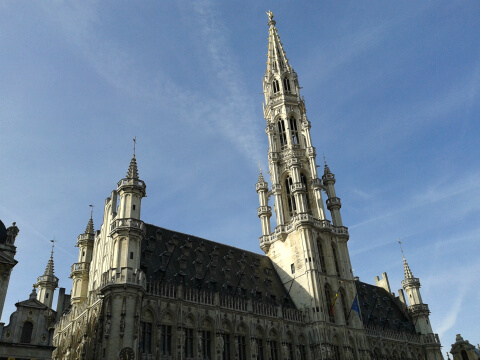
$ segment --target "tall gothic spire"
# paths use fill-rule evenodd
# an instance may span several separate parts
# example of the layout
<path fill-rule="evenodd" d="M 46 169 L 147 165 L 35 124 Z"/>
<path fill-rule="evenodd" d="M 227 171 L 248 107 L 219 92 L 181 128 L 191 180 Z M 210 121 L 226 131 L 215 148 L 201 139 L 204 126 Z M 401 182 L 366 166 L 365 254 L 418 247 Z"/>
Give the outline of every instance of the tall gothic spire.
<path fill-rule="evenodd" d="M 275 28 L 276 23 L 273 19 L 273 14 L 270 10 L 266 13 L 269 17 L 269 41 L 267 59 L 267 74 L 276 73 L 281 73 L 285 71 L 290 71 L 292 70 L 287 58 L 281 42 L 276 27 Z"/>

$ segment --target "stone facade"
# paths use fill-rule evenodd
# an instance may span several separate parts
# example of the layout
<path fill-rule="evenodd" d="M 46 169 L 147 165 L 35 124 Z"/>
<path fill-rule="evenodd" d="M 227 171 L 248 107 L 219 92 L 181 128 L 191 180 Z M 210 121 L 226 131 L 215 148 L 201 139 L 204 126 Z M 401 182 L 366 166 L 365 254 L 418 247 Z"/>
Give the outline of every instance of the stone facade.
<path fill-rule="evenodd" d="M 405 278 L 403 286 L 407 294 L 408 304 L 402 291 L 398 298 L 391 293 L 386 273 L 376 286 L 363 283 L 353 277 L 347 243 L 350 236 L 340 214 L 341 202 L 335 191 L 335 177 L 326 163 L 321 178 L 317 172 L 316 153 L 310 138 L 311 123 L 308 119 L 297 76 L 287 59 L 271 13 L 269 13 L 269 39 L 267 68 L 263 81 L 265 98 L 264 111 L 269 148 L 268 156 L 271 187 L 260 173 L 256 187 L 260 204 L 258 210 L 262 231 L 260 247 L 266 255 L 254 254 L 232 247 L 144 223 L 141 219 L 141 202 L 146 193 L 146 184 L 139 178 L 135 153 L 125 176 L 106 200 L 102 227 L 95 233 L 91 218 L 85 232 L 78 237 L 79 261 L 72 266 L 73 286 L 70 309 L 55 326 L 53 359 L 256 359 L 260 360 L 375 359 L 442 359 L 438 337 L 428 325 L 429 310 L 420 297 L 420 281 L 413 276 L 405 259 L 404 264 Z M 268 205 L 270 196 L 275 201 L 276 228 L 271 230 L 272 208 Z M 327 219 L 325 205 L 331 219 Z"/>

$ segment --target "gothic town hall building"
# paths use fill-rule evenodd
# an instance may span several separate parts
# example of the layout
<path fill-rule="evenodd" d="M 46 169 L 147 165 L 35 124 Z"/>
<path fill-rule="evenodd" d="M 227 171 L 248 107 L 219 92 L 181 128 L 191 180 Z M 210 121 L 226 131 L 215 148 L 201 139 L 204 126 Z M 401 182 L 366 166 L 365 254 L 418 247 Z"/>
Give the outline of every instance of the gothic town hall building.
<path fill-rule="evenodd" d="M 265 96 L 264 113 L 268 141 L 269 185 L 260 171 L 256 188 L 259 199 L 258 215 L 261 223 L 260 247 L 264 256 L 143 222 L 141 216 L 142 199 L 146 196 L 146 184 L 139 176 L 135 154 L 131 160 L 127 173 L 105 201 L 103 224 L 95 232 L 92 218 L 78 240 L 79 258 L 71 267 L 72 288 L 70 310 L 63 315 L 55 326 L 53 359 L 188 359 L 243 360 L 394 359 L 435 360 L 442 359 L 440 343 L 429 322 L 429 307 L 422 301 L 419 278 L 414 277 L 405 259 L 403 289 L 398 296 L 392 295 L 386 274 L 372 286 L 353 277 L 347 243 L 350 235 L 341 218 L 341 202 L 335 191 L 335 176 L 326 164 L 322 175 L 317 172 L 316 151 L 310 136 L 311 123 L 307 118 L 297 75 L 287 59 L 270 11 L 267 68 L 262 82 Z M 276 228 L 271 229 L 272 208 L 268 205 L 271 197 L 275 203 Z"/>

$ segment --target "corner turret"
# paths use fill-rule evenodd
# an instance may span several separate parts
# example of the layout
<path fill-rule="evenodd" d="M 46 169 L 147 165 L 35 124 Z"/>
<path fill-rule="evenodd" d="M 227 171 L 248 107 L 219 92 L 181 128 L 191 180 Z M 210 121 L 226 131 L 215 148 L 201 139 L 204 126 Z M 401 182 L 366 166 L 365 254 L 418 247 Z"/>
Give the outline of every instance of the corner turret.
<path fill-rule="evenodd" d="M 78 236 L 76 245 L 79 249 L 78 261 L 72 265 L 70 277 L 73 281 L 73 284 L 71 298 L 71 303 L 74 304 L 86 300 L 88 292 L 88 288 L 90 264 L 92 260 L 94 243 L 94 235 L 93 212 L 91 212 L 91 215 L 84 233 Z"/>

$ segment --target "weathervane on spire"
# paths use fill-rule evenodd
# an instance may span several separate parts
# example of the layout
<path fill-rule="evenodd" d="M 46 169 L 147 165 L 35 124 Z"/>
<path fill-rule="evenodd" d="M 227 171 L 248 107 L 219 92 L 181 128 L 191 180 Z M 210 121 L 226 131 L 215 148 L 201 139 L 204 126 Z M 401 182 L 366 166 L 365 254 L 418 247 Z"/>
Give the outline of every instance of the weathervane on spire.
<path fill-rule="evenodd" d="M 323 154 L 324 165 L 326 166 L 327 164 L 325 155 Z"/>
<path fill-rule="evenodd" d="M 397 240 L 399 244 L 402 254 L 403 258 L 404 256 L 404 254 L 402 246 L 402 241 L 401 243 L 400 238 L 397 239 Z"/>
<path fill-rule="evenodd" d="M 270 10 L 267 12 L 268 18 L 269 16 L 269 21 L 272 21 L 273 19 L 273 14 Z"/>
<path fill-rule="evenodd" d="M 52 243 L 51 255 L 53 258 L 54 249 L 54 245 L 56 241 L 55 239 L 49 241 Z"/>
<path fill-rule="evenodd" d="M 93 211 L 94 205 L 90 204 L 89 206 L 91 209 L 91 218 L 93 218 Z"/>
<path fill-rule="evenodd" d="M 133 151 L 133 155 L 135 156 L 136 141 L 136 135 L 133 139 L 134 144 Z"/>

